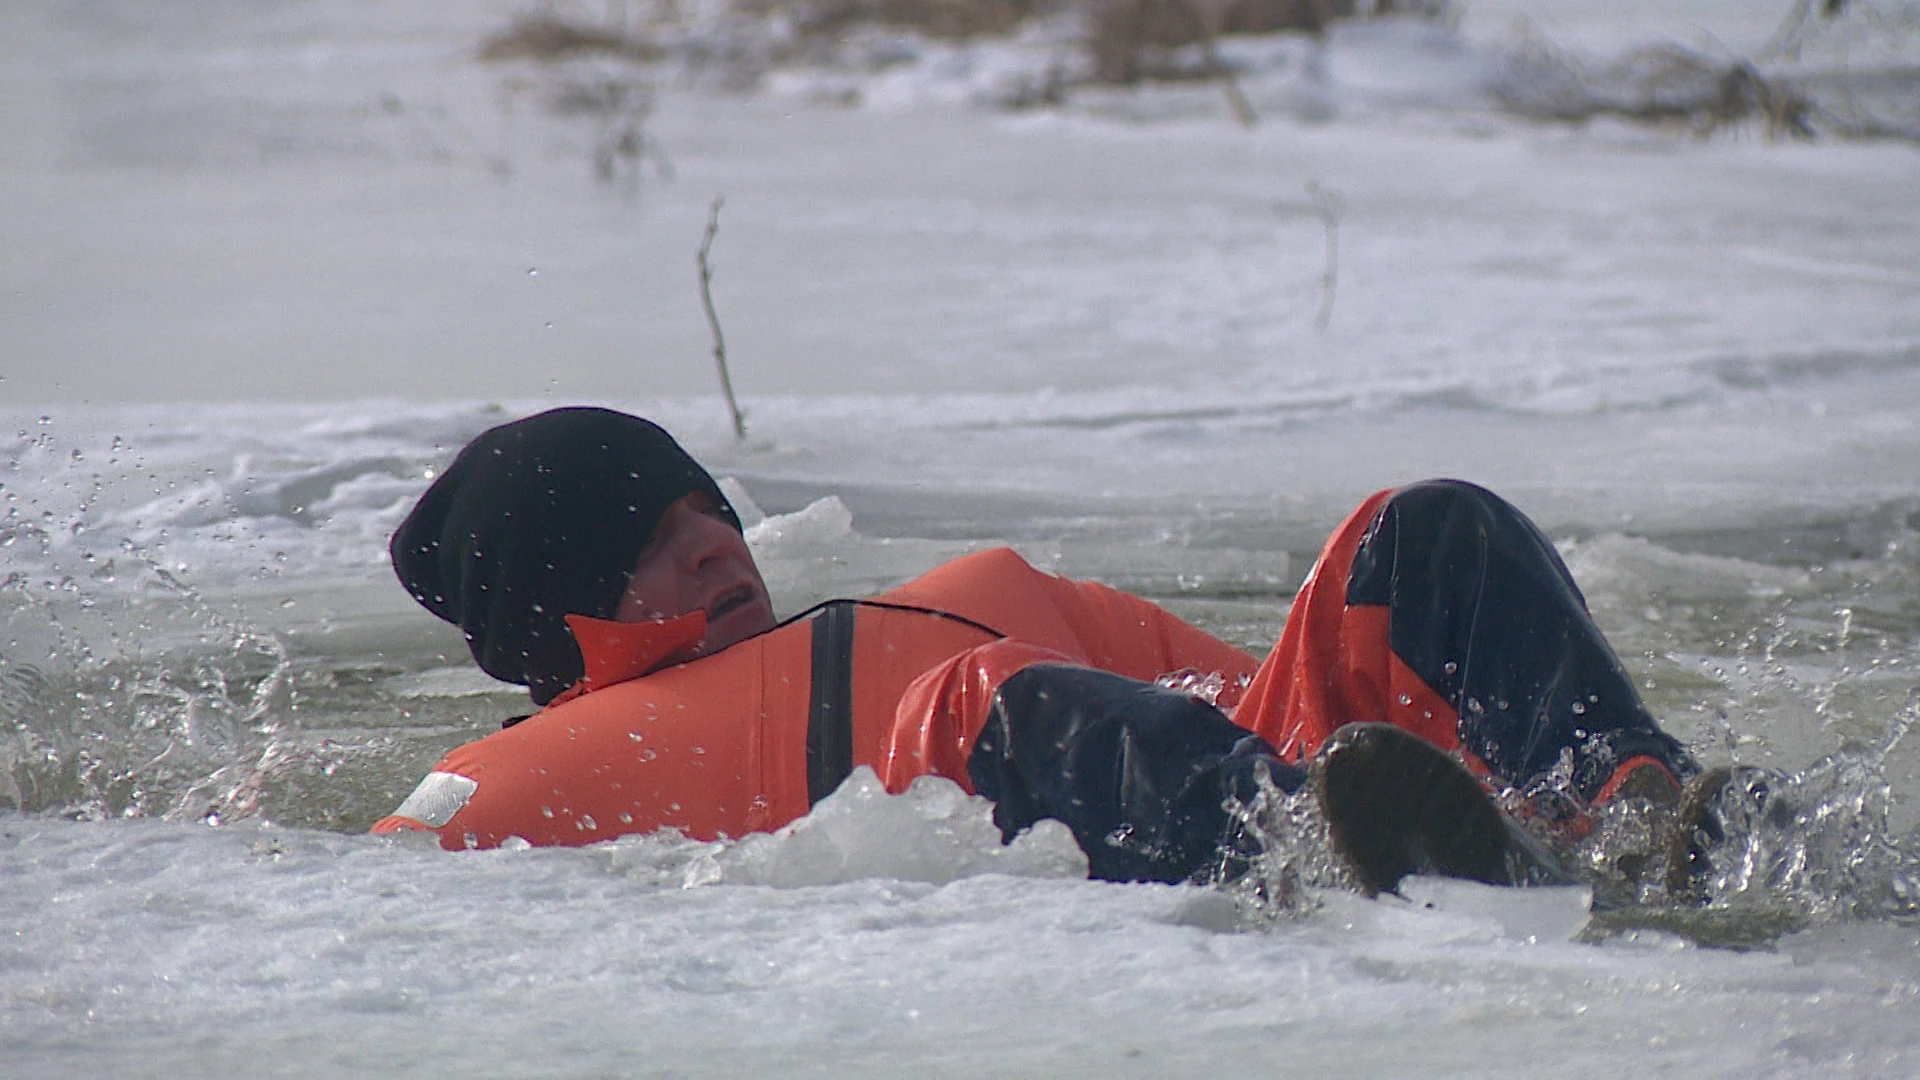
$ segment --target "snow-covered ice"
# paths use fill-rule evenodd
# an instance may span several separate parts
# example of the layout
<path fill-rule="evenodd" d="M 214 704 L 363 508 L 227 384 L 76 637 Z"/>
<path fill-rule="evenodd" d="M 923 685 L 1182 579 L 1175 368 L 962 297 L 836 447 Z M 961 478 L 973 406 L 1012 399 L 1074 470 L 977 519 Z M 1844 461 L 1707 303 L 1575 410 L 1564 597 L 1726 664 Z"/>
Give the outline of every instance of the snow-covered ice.
<path fill-rule="evenodd" d="M 1755 124 L 1706 135 L 1600 119 L 1575 128 L 1507 117 L 1488 96 L 1521 21 L 1571 53 L 1604 58 L 1656 39 L 1741 57 L 1765 48 L 1788 4 L 1467 0 L 1458 29 L 1401 23 L 1342 28 L 1325 42 L 1227 40 L 1261 122 L 1241 130 L 1211 84 L 1084 92 L 1058 107 L 1006 112 L 990 104 L 1047 43 L 928 49 L 882 70 L 788 70 L 743 93 L 681 69 L 478 63 L 475 48 L 514 5 L 30 3 L 0 9 L 0 802 L 0 1003 L 7 1074 L 797 1075 L 1912 1075 L 1920 1065 L 1914 665 L 1920 661 L 1920 149 L 1898 142 L 1769 142 Z M 1589 927 L 1585 893 L 1419 881 L 1379 902 L 1325 887 L 1275 917 L 1222 890 L 1093 884 L 1055 831 L 1001 849 L 980 803 L 935 783 L 896 798 L 853 784 L 787 833 L 712 846 L 659 835 L 576 850 L 462 853 L 362 835 L 446 749 L 525 709 L 391 581 L 383 544 L 411 499 L 467 438 L 513 415 L 575 400 L 613 403 L 659 419 L 728 480 L 782 610 L 890 586 L 957 553 L 1004 541 L 1045 567 L 1138 590 L 1244 648 L 1265 650 L 1324 533 L 1368 491 L 1428 475 L 1457 474 L 1504 492 L 1551 532 L 1655 710 L 1705 758 L 1790 770 L 1805 817 L 1753 835 L 1739 897 L 1800 928 L 1755 951 L 1703 948 L 1668 927 Z M 601 121 L 552 109 L 567 88 L 644 81 L 651 152 L 603 183 L 593 163 Z M 715 195 L 724 194 L 713 287 L 749 432 L 738 444 L 716 392 L 693 260 Z"/>

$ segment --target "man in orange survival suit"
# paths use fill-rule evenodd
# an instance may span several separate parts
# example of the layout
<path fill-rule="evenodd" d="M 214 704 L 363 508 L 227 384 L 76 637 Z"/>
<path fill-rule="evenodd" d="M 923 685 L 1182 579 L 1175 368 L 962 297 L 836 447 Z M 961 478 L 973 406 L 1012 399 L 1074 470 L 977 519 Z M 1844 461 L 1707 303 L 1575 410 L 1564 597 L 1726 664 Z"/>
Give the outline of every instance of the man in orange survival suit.
<path fill-rule="evenodd" d="M 791 680 L 813 691 L 791 720 L 806 729 L 806 797 L 749 820 L 749 827 L 776 828 L 831 791 L 856 763 L 873 764 L 894 791 L 927 772 L 946 776 L 995 802 L 995 819 L 1008 839 L 1045 817 L 1066 823 L 1100 879 L 1181 881 L 1239 857 L 1227 800 L 1251 801 L 1263 776 L 1291 791 L 1306 780 L 1305 764 L 1349 721 L 1384 721 L 1457 755 L 1491 784 L 1518 788 L 1570 767 L 1571 823 L 1621 791 L 1671 800 L 1697 767 L 1647 713 L 1551 545 L 1520 512 L 1487 491 L 1456 481 L 1431 481 L 1369 497 L 1332 536 L 1296 598 L 1281 639 L 1263 665 L 1135 596 L 1038 572 L 1006 550 L 965 556 L 873 601 L 828 605 Z M 526 685 L 543 710 L 694 662 L 718 669 L 782 633 L 734 512 L 710 476 L 657 425 L 605 409 L 558 409 L 494 428 L 472 441 L 422 497 L 392 539 L 393 565 L 411 594 L 433 613 L 462 627 L 477 662 L 494 677 Z M 837 690 L 832 655 L 853 650 L 855 622 L 836 640 L 833 611 L 907 620 L 886 651 L 914 659 L 890 678 L 841 657 Z M 1179 669 L 1220 676 L 1225 689 L 1213 704 L 1154 685 L 1153 678 Z M 404 808 L 375 829 L 427 827 Z M 863 726 L 858 714 L 876 692 L 886 717 Z M 679 827 L 702 832 L 699 807 Z M 585 842 L 556 832 L 547 842 Z"/>

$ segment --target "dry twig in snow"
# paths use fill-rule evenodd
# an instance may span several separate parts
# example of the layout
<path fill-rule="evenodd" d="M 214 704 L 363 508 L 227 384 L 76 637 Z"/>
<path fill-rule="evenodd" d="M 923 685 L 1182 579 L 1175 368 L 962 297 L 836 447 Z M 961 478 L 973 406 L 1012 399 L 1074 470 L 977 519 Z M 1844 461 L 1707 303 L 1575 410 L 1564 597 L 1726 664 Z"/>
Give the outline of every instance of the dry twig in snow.
<path fill-rule="evenodd" d="M 1329 325 L 1337 284 L 1338 252 L 1339 200 L 1333 193 L 1321 187 L 1317 181 L 1308 181 L 1306 189 L 1323 224 L 1325 240 L 1325 258 L 1323 267 L 1321 304 L 1315 318 L 1315 328 L 1323 332 Z"/>
<path fill-rule="evenodd" d="M 719 214 L 725 197 L 717 194 L 711 205 L 709 218 L 697 257 L 703 306 L 713 339 L 713 352 L 722 389 L 737 439 L 745 440 L 744 419 L 732 389 L 722 331 L 711 293 L 712 271 L 709 258 L 713 242 L 717 234 Z"/>

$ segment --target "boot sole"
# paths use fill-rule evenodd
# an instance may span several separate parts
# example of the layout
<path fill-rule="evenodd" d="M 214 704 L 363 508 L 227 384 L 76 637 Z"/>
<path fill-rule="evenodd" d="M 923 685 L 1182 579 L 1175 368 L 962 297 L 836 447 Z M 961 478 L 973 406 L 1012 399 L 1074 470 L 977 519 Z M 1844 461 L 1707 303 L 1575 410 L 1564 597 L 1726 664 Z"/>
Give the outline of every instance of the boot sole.
<path fill-rule="evenodd" d="M 1404 730 L 1385 723 L 1355 723 L 1338 729 L 1313 761 L 1308 779 L 1329 825 L 1332 843 L 1368 897 L 1395 890 L 1406 875 L 1426 873 L 1505 886 L 1571 884 L 1576 880 L 1546 848 L 1503 813 L 1474 776 L 1447 753 Z"/>

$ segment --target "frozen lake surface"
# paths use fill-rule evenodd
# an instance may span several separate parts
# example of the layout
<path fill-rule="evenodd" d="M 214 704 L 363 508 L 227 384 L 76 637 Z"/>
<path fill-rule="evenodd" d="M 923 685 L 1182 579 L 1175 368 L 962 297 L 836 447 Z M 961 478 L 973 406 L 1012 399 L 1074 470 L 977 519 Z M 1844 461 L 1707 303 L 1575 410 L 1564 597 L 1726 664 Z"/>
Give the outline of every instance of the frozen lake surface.
<path fill-rule="evenodd" d="M 296 0 L 273 4 L 12 4 L 0 16 L 0 769 L 0 1043 L 9 1075 L 428 1072 L 498 1075 L 1494 1075 L 1908 1076 L 1920 1069 L 1920 762 L 1906 732 L 1920 713 L 1920 151 L 1905 142 L 1769 142 L 1753 124 L 1704 136 L 1604 119 L 1576 127 L 1515 119 L 1494 106 L 1522 15 L 1563 47 L 1605 57 L 1655 38 L 1757 55 L 1785 14 L 1738 2 L 1469 4 L 1459 31 L 1406 23 L 1343 27 L 1324 44 L 1227 42 L 1261 122 L 1243 131 L 1210 85 L 1074 92 L 1062 106 L 1016 112 L 985 105 L 1049 46 L 926 49 L 892 66 L 777 71 L 746 92 L 684 68 L 479 63 L 476 44 L 515 8 Z M 790 835 L 716 847 L 652 836 L 581 850 L 460 854 L 364 835 L 442 751 L 525 709 L 392 582 L 383 545 L 413 497 L 466 439 L 514 414 L 586 400 L 655 417 L 735 487 L 781 610 L 891 586 L 958 552 L 1006 541 L 1040 565 L 1142 592 L 1237 645 L 1264 652 L 1327 529 L 1370 490 L 1450 474 L 1503 492 L 1553 534 L 1656 713 L 1704 759 L 1785 769 L 1803 815 L 1751 840 L 1751 864 L 1722 876 L 1712 922 L 1620 929 L 1589 925 L 1585 893 L 1422 882 L 1379 902 L 1329 887 L 1280 912 L 1214 890 L 1092 884 L 1060 834 L 1000 849 L 981 806 L 935 785 L 892 799 L 849 787 Z M 736 443 L 715 390 L 693 260 L 715 195 L 724 194 L 713 284 L 750 436 Z M 612 80 L 648 93 L 647 155 L 596 175 L 609 119 L 555 106 Z"/>

